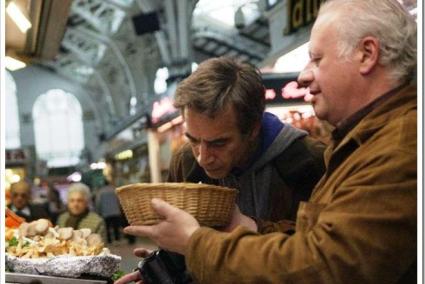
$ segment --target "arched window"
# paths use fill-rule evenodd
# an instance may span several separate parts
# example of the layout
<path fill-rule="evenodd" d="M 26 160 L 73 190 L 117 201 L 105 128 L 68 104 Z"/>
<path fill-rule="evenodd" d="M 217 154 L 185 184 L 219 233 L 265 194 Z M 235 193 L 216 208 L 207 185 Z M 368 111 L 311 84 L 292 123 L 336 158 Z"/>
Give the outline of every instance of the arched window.
<path fill-rule="evenodd" d="M 19 116 L 17 103 L 16 92 L 16 85 L 14 80 L 10 72 L 6 70 L 5 75 L 6 73 L 5 80 L 5 100 L 6 108 L 5 106 L 6 114 L 6 124 L 5 122 L 6 127 L 5 148 L 8 149 L 20 148 L 21 145 L 20 140 L 20 135 Z"/>
<path fill-rule="evenodd" d="M 33 107 L 33 115 L 36 149 L 39 159 L 46 160 L 49 167 L 58 167 L 74 165 L 78 163 L 80 154 L 84 147 L 84 142 L 82 116 L 82 112 L 80 104 L 73 94 L 67 93 L 60 89 L 53 89 L 38 97 Z"/>

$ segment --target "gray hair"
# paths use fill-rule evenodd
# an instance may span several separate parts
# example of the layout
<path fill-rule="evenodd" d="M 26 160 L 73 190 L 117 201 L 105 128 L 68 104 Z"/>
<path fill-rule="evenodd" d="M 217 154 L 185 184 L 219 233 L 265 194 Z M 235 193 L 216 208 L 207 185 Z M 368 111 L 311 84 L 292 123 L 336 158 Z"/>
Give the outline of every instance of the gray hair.
<path fill-rule="evenodd" d="M 398 81 L 404 81 L 410 76 L 415 73 L 417 61 L 417 44 L 416 40 L 417 30 L 417 25 L 415 20 L 403 6 L 396 0 L 328 0 L 320 8 L 318 19 L 328 13 L 334 13 L 336 10 L 340 20 L 337 25 L 337 30 L 341 40 L 338 42 L 339 56 L 346 57 L 351 54 L 361 39 L 367 36 L 372 36 L 378 39 L 380 44 L 380 54 L 379 63 L 383 66 L 389 67 L 389 72 L 391 79 Z"/>
<path fill-rule="evenodd" d="M 82 183 L 72 183 L 68 190 L 68 194 L 67 196 L 69 200 L 70 195 L 74 193 L 79 193 L 83 195 L 86 200 L 86 201 L 90 201 L 91 197 L 90 188 L 86 185 Z"/>

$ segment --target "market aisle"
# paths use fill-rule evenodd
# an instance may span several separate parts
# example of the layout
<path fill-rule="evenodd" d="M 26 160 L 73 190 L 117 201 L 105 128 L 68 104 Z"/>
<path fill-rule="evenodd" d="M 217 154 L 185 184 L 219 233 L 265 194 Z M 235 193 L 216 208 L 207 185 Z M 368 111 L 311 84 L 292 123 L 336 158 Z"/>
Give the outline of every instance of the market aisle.
<path fill-rule="evenodd" d="M 121 264 L 121 270 L 127 273 L 133 271 L 137 264 L 141 259 L 133 255 L 133 250 L 138 247 L 144 247 L 150 249 L 156 249 L 157 247 L 153 242 L 146 238 L 137 238 L 135 244 L 128 244 L 127 239 L 123 239 L 119 241 L 116 241 L 108 245 L 108 247 L 112 253 L 118 255 L 122 257 Z"/>

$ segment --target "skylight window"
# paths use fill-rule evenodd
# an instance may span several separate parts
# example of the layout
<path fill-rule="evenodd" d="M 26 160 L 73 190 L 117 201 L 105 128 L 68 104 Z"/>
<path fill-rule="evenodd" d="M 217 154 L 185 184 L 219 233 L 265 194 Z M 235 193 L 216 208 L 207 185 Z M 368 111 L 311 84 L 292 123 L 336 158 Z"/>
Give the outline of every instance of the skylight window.
<path fill-rule="evenodd" d="M 238 9 L 241 8 L 243 12 L 246 23 L 252 22 L 256 18 L 259 16 L 258 0 L 217 0 L 213 1 L 207 0 L 200 0 L 197 5 L 194 11 L 194 17 L 208 17 L 218 22 L 230 27 L 235 27 L 235 14 Z"/>

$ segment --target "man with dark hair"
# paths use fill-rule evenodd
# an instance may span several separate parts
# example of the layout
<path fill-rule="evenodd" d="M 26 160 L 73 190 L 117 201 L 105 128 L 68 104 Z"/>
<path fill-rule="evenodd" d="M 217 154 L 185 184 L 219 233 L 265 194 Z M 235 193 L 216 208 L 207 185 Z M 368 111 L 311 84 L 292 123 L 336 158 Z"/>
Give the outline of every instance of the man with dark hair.
<path fill-rule="evenodd" d="M 300 201 L 308 199 L 314 186 L 324 172 L 323 153 L 324 145 L 307 136 L 306 132 L 283 123 L 273 114 L 265 112 L 265 91 L 259 71 L 249 64 L 241 63 L 229 58 L 222 57 L 207 60 L 201 63 L 196 71 L 178 85 L 175 96 L 175 107 L 180 109 L 185 121 L 185 135 L 189 142 L 174 154 L 171 162 L 168 182 L 199 182 L 230 187 L 238 189 L 237 204 L 242 214 L 242 222 L 253 225 L 261 232 L 265 233 L 272 230 L 276 226 L 289 233 L 293 232 L 297 208 Z M 270 221 L 281 222 L 276 224 Z M 175 262 L 183 262 L 175 259 Z"/>
<path fill-rule="evenodd" d="M 265 91 L 260 74 L 253 66 L 237 62 L 232 59 L 223 57 L 210 59 L 200 64 L 197 70 L 190 76 L 179 84 L 175 96 L 175 106 L 181 110 L 186 125 L 185 134 L 189 142 L 173 156 L 168 180 L 176 182 L 200 182 L 225 186 L 238 189 L 237 203 L 241 212 L 254 218 L 262 230 L 263 220 L 278 221 L 283 219 L 294 220 L 299 201 L 308 199 L 312 189 L 322 174 L 324 168 L 322 157 L 323 145 L 307 136 L 306 132 L 295 128 L 288 124 L 284 124 L 273 114 L 265 112 Z"/>
<path fill-rule="evenodd" d="M 99 189 L 96 194 L 95 199 L 95 208 L 97 213 L 104 219 L 106 227 L 106 231 L 107 241 L 110 244 L 113 240 L 118 241 L 121 239 L 121 235 L 120 230 L 122 226 L 122 218 L 123 218 L 119 201 L 117 196 L 115 192 L 115 188 L 106 180 L 104 186 Z"/>

